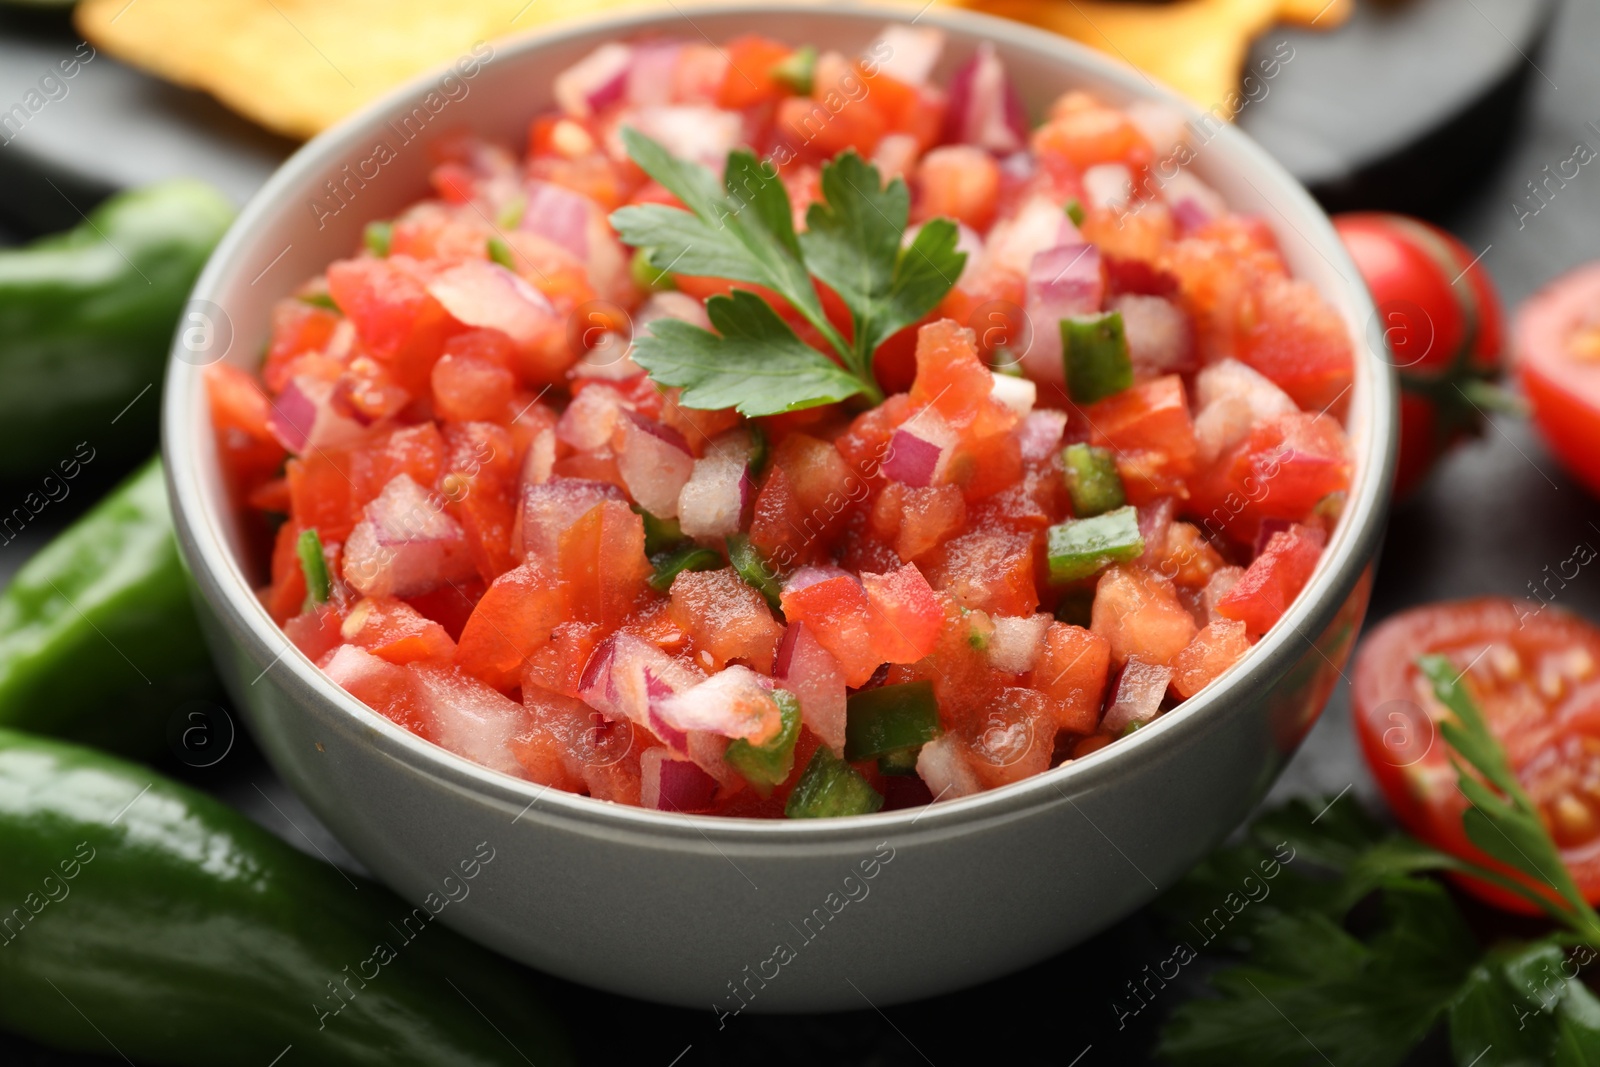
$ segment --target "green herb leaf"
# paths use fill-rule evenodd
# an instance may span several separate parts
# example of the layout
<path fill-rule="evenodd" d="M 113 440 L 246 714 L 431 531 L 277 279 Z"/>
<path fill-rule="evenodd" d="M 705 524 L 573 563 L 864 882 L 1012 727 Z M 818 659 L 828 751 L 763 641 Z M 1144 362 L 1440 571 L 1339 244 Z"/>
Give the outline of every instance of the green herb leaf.
<path fill-rule="evenodd" d="M 363 232 L 363 242 L 366 248 L 376 256 L 384 257 L 388 255 L 392 237 L 392 223 L 385 221 L 373 221 L 366 225 Z"/>
<path fill-rule="evenodd" d="M 1600 1063 L 1600 1003 L 1576 975 L 1580 966 L 1597 958 L 1594 950 L 1585 946 L 1571 948 L 1555 938 L 1530 944 L 1493 949 L 1471 973 L 1451 1009 L 1449 1023 L 1450 1042 L 1456 1063 L 1490 1067 L 1555 1064 L 1589 1067 Z"/>
<path fill-rule="evenodd" d="M 300 533 L 296 545 L 297 554 L 307 586 L 307 592 L 302 610 L 309 610 L 329 599 L 331 592 L 331 582 L 322 543 L 316 528 L 307 528 Z"/>
<path fill-rule="evenodd" d="M 1592 943 L 1600 946 L 1600 919 L 1579 890 L 1509 762 L 1451 661 L 1442 655 L 1426 655 L 1418 658 L 1417 665 L 1430 682 L 1435 696 L 1453 715 L 1439 725 L 1441 734 L 1452 749 L 1460 789 L 1473 806 L 1464 813 L 1463 825 L 1470 840 L 1491 857 L 1554 891 L 1557 901 L 1504 878 L 1498 881 L 1531 900 Z"/>
<path fill-rule="evenodd" d="M 798 48 L 785 59 L 772 67 L 769 73 L 771 77 L 800 95 L 810 95 L 813 88 L 814 72 L 818 54 L 816 47 L 808 44 Z"/>
<path fill-rule="evenodd" d="M 735 290 L 731 295 L 714 297 L 705 305 L 716 334 L 679 320 L 659 319 L 635 341 L 634 357 L 659 384 L 683 388 L 679 403 L 695 408 L 710 409 L 733 407 L 746 416 L 770 415 L 835 402 L 863 392 L 863 382 L 802 341 L 765 301 L 749 291 Z"/>
<path fill-rule="evenodd" d="M 823 167 L 821 178 L 822 199 L 808 208 L 807 231 L 799 237 L 806 263 L 816 277 L 834 289 L 852 312 L 856 371 L 869 372 L 872 352 L 889 336 L 930 312 L 955 284 L 965 262 L 965 253 L 957 252 L 958 230 L 948 219 L 934 219 L 923 226 L 908 249 L 900 249 L 909 216 L 910 196 L 905 182 L 897 177 L 884 186 L 878 169 L 850 150 Z"/>

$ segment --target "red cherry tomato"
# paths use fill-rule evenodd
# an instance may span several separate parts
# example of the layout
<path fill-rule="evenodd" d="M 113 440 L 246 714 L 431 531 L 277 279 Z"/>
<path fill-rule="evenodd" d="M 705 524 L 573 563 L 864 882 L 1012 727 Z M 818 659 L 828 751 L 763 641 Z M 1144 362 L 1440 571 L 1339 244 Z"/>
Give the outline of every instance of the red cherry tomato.
<path fill-rule="evenodd" d="M 1532 601 L 1482 598 L 1428 605 L 1391 617 L 1367 636 L 1357 656 L 1352 691 L 1353 721 L 1367 763 L 1398 820 L 1416 837 L 1443 850 L 1529 883 L 1527 879 L 1487 858 L 1465 836 L 1461 817 L 1468 804 L 1458 789 L 1448 747 L 1436 725 L 1445 714 L 1415 663 L 1425 653 L 1442 653 L 1462 670 L 1467 684 L 1583 894 L 1590 902 L 1600 902 L 1600 628 L 1558 609 Z M 1509 910 L 1536 913 L 1527 900 L 1477 880 L 1462 877 L 1461 884 L 1480 898 Z"/>
<path fill-rule="evenodd" d="M 1401 440 L 1394 495 L 1405 496 L 1422 481 L 1437 459 L 1463 436 L 1479 429 L 1487 406 L 1504 406 L 1502 399 L 1483 387 L 1499 374 L 1502 343 L 1502 311 L 1491 277 L 1473 253 L 1449 234 L 1420 220 L 1382 212 L 1338 215 L 1333 222 L 1373 295 L 1381 326 L 1403 386 Z"/>
<path fill-rule="evenodd" d="M 1514 358 L 1517 375 L 1533 409 L 1535 423 L 1561 462 L 1593 491 L 1600 494 L 1600 262 L 1572 270 L 1521 305 L 1514 328 Z"/>

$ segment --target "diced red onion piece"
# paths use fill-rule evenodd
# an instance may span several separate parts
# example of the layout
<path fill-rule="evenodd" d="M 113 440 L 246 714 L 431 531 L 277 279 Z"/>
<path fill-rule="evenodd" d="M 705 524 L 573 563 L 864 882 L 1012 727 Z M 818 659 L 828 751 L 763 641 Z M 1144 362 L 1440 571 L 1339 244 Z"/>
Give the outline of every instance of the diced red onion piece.
<path fill-rule="evenodd" d="M 458 670 L 413 665 L 424 703 L 433 721 L 436 744 L 483 766 L 519 777 L 527 777 L 512 751 L 512 742 L 532 730 L 533 720 L 526 708 L 473 677 Z"/>
<path fill-rule="evenodd" d="M 1111 298 L 1107 307 L 1122 314 L 1131 360 L 1138 376 L 1156 377 L 1170 373 L 1181 373 L 1192 369 L 1194 362 L 1194 345 L 1193 332 L 1188 314 L 1173 302 L 1163 297 L 1128 293 Z"/>
<path fill-rule="evenodd" d="M 660 701 L 681 690 L 690 688 L 704 678 L 703 672 L 673 658 L 653 644 L 632 634 L 621 632 L 611 636 L 596 647 L 582 673 L 579 688 L 579 699 L 609 719 L 626 719 L 651 729 L 652 712 Z"/>
<path fill-rule="evenodd" d="M 1028 272 L 1025 313 L 1034 325 L 1032 341 L 1022 358 L 1024 367 L 1030 377 L 1039 382 L 1064 385 L 1065 380 L 1059 322 L 1069 317 L 1100 312 L 1106 295 L 1100 252 L 1094 244 L 1082 243 L 1052 248 L 1035 255 Z"/>
<path fill-rule="evenodd" d="M 346 542 L 343 555 L 343 574 L 347 582 L 365 596 L 412 596 L 428 592 L 444 582 L 464 579 L 474 570 L 462 530 L 441 503 L 406 474 L 394 477 L 375 500 L 367 505 L 363 521 L 357 524 Z"/>
<path fill-rule="evenodd" d="M 776 656 L 774 669 L 775 677 L 800 701 L 803 724 L 838 754 L 842 755 L 845 739 L 847 691 L 845 679 L 836 660 L 819 642 L 803 622 L 793 622 L 787 629 Z"/>
<path fill-rule="evenodd" d="M 627 79 L 626 93 L 628 102 L 635 106 L 664 105 L 671 103 L 677 67 L 683 46 L 675 41 L 656 41 L 639 44 L 635 48 Z"/>
<path fill-rule="evenodd" d="M 994 629 L 987 650 L 990 663 L 996 669 L 1014 674 L 1021 674 L 1033 669 L 1044 641 L 1051 617 L 1040 612 L 1032 615 L 1017 617 L 997 616 L 992 619 Z"/>
<path fill-rule="evenodd" d="M 1172 209 L 1174 220 L 1180 236 L 1190 235 L 1226 212 L 1226 203 L 1212 188 L 1188 171 L 1181 169 L 1161 182 L 1162 194 Z"/>
<path fill-rule="evenodd" d="M 980 44 L 974 56 L 959 68 L 950 83 L 950 95 L 945 124 L 945 141 L 972 144 L 997 154 L 1015 153 L 1027 145 L 1027 119 L 1020 97 L 992 45 L 985 42 Z"/>
<path fill-rule="evenodd" d="M 1024 418 L 1030 414 L 1037 400 L 1037 385 L 1032 380 L 1018 376 L 995 373 L 991 393 L 993 399 L 1013 412 L 1020 418 Z"/>
<path fill-rule="evenodd" d="M 677 319 L 709 330 L 711 325 L 703 302 L 685 293 L 677 291 L 654 293 L 634 315 L 634 325 L 636 333 L 652 322 L 661 319 Z"/>
<path fill-rule="evenodd" d="M 570 253 L 581 262 L 587 263 L 590 257 L 589 231 L 596 204 L 587 197 L 563 186 L 539 180 L 530 180 L 525 183 L 526 207 L 518 228 L 538 235 Z"/>
<path fill-rule="evenodd" d="M 625 408 L 625 401 L 620 392 L 606 385 L 587 385 L 576 393 L 556 424 L 555 432 L 558 439 L 580 451 L 591 451 L 608 445 Z"/>
<path fill-rule="evenodd" d="M 1068 418 L 1065 412 L 1052 409 L 1034 410 L 1025 417 L 1017 430 L 1022 457 L 1026 460 L 1044 460 L 1060 449 Z"/>
<path fill-rule="evenodd" d="M 945 453 L 941 446 L 920 436 L 912 430 L 902 426 L 891 436 L 889 450 L 880 470 L 885 477 L 912 487 L 926 487 L 932 484 Z"/>
<path fill-rule="evenodd" d="M 521 473 L 521 484 L 526 485 L 539 485 L 551 480 L 556 454 L 556 439 L 553 429 L 546 429 L 539 432 L 530 444 Z"/>
<path fill-rule="evenodd" d="M 675 518 L 678 513 L 679 497 L 695 466 L 695 461 L 681 435 L 669 428 L 628 410 L 619 422 L 621 442 L 617 454 L 618 469 L 629 493 L 640 507 L 659 518 Z"/>
<path fill-rule="evenodd" d="M 656 810 L 685 813 L 708 811 L 713 807 L 718 788 L 717 781 L 691 761 L 660 747 L 652 747 L 641 754 L 641 806 Z"/>
<path fill-rule="evenodd" d="M 720 538 L 738 532 L 747 499 L 749 485 L 747 452 L 742 456 L 736 453 L 710 453 L 693 462 L 692 471 L 682 488 L 677 503 L 677 513 L 682 531 L 688 536 L 698 538 Z"/>
<path fill-rule="evenodd" d="M 894 132 L 882 138 L 873 152 L 872 161 L 886 181 L 896 177 L 906 177 L 915 167 L 922 148 L 914 135 Z"/>
<path fill-rule="evenodd" d="M 609 483 L 576 478 L 554 477 L 543 483 L 523 485 L 520 509 L 513 528 L 512 551 L 524 558 L 536 556 L 546 560 L 554 559 L 560 536 L 594 506 L 605 500 L 626 500 L 622 490 Z"/>
<path fill-rule="evenodd" d="M 1118 679 L 1115 698 L 1102 719 L 1101 731 L 1116 735 L 1133 722 L 1145 723 L 1153 720 L 1157 715 L 1173 674 L 1172 668 L 1147 663 L 1137 658 L 1129 658 Z"/>
<path fill-rule="evenodd" d="M 797 592 L 816 584 L 843 576 L 858 580 L 848 571 L 835 565 L 827 564 L 806 564 L 796 569 L 782 584 L 785 591 Z"/>
<path fill-rule="evenodd" d="M 1044 195 L 1037 195 L 1029 198 L 1012 218 L 1002 220 L 992 225 L 986 240 L 986 264 L 1003 267 L 1024 275 L 1029 275 L 1036 256 L 1050 249 L 1081 244 L 1083 239 L 1061 204 Z"/>
<path fill-rule="evenodd" d="M 672 728 L 684 732 L 701 731 L 732 739 L 738 738 L 761 744 L 775 736 L 781 727 L 778 707 L 771 697 L 767 681 L 747 667 L 735 663 L 696 685 L 651 701 L 650 708 L 652 721 L 658 718 Z"/>
<path fill-rule="evenodd" d="M 365 429 L 362 423 L 339 413 L 334 406 L 334 383 L 303 375 L 294 377 L 273 401 L 268 419 L 268 427 L 280 444 L 293 454 L 300 455 L 309 449 L 335 447 L 360 437 Z"/>
<path fill-rule="evenodd" d="M 1084 171 L 1082 177 L 1085 208 L 1092 209 L 1098 208 L 1115 210 L 1128 204 L 1133 196 L 1133 177 L 1128 167 L 1119 163 L 1095 164 Z"/>
<path fill-rule="evenodd" d="M 618 42 L 608 42 L 556 76 L 553 83 L 553 95 L 564 112 L 575 118 L 586 118 L 622 100 L 627 89 L 629 68 L 632 60 L 632 48 Z"/>
<path fill-rule="evenodd" d="M 917 772 L 933 796 L 935 802 L 954 799 L 980 792 L 982 785 L 968 763 L 960 740 L 953 734 L 947 734 L 923 745 L 919 752 L 916 766 Z"/>
<path fill-rule="evenodd" d="M 1166 160 L 1181 155 L 1188 138 L 1187 119 L 1183 113 L 1170 105 L 1150 100 L 1140 100 L 1128 104 L 1124 109 L 1124 114 L 1144 137 L 1151 147 L 1157 160 Z"/>
<path fill-rule="evenodd" d="M 740 113 L 703 105 L 673 105 L 641 108 L 631 116 L 629 124 L 638 131 L 672 148 L 674 155 L 720 169 L 731 151 L 743 141 L 743 119 Z"/>
<path fill-rule="evenodd" d="M 1175 511 L 1173 498 L 1161 497 L 1138 509 L 1138 525 L 1145 547 L 1141 560 L 1146 566 L 1155 567 L 1164 555 L 1167 536 Z"/>
<path fill-rule="evenodd" d="M 877 62 L 880 72 L 910 86 L 921 86 L 926 83 L 944 47 L 945 33 L 935 28 L 896 24 L 892 24 L 885 27 L 862 55 L 865 60 Z"/>
<path fill-rule="evenodd" d="M 1225 359 L 1204 368 L 1196 377 L 1195 398 L 1197 413 L 1194 420 L 1198 457 L 1204 465 L 1213 462 L 1223 453 L 1247 438 L 1255 425 L 1270 422 L 1298 410 L 1294 402 L 1282 389 L 1255 370 L 1236 360 Z"/>
<path fill-rule="evenodd" d="M 428 286 L 428 292 L 457 320 L 468 326 L 499 329 L 524 348 L 535 344 L 555 320 L 554 308 L 544 295 L 510 270 L 487 260 L 466 260 L 441 272 Z"/>

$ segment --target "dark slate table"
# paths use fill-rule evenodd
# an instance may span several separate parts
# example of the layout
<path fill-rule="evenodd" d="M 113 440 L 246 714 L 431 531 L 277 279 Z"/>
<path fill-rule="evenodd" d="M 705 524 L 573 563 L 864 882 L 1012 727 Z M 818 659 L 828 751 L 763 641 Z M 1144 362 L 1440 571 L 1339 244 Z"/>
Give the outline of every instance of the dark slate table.
<path fill-rule="evenodd" d="M 1570 155 L 1578 139 L 1600 148 L 1600 69 L 1592 60 L 1600 35 L 1600 7 L 1582 2 L 1562 6 L 1542 48 L 1537 33 L 1548 3 L 1421 1 L 1364 8 L 1343 38 L 1293 35 L 1298 60 L 1240 120 L 1337 207 L 1395 205 L 1440 220 L 1482 255 L 1511 307 L 1562 270 L 1600 256 L 1600 176 L 1585 169 L 1534 216 L 1521 209 L 1529 182 Z M 663 1009 L 547 979 L 548 994 L 570 1023 L 586 1064 L 839 1064 L 854 1067 L 1003 1061 L 1063 1065 L 1145 1062 L 1162 1014 L 1193 991 L 1194 975 L 1120 1027 L 1112 1003 L 1126 982 L 1171 951 L 1149 913 L 1140 912 L 1069 952 L 1009 978 L 935 1000 L 886 1009 L 810 1017 L 741 1016 L 720 1030 L 713 1013 Z M 254 129 L 205 99 L 151 80 L 99 55 L 63 99 L 50 102 L 0 154 L 0 241 L 76 221 L 75 209 L 115 188 L 171 173 L 199 173 L 242 200 L 292 145 Z M 1526 425 L 1503 419 L 1444 463 L 1432 481 L 1393 515 L 1368 621 L 1429 600 L 1489 593 L 1520 595 L 1582 542 L 1600 543 L 1600 506 L 1557 466 Z M 303 850 L 355 864 L 242 739 L 219 765 L 199 771 L 172 760 L 164 769 L 212 790 Z M 1266 803 L 1301 794 L 1376 800 L 1351 738 L 1343 684 Z M 0 13 L 0 109 L 77 43 L 61 19 Z M 8 574 L 91 499 L 85 490 L 0 550 L 0 577 Z M 0 1063 L 28 1067 L 121 1063 L 117 1056 L 67 1056 L 0 1035 Z M 1561 605 L 1600 619 L 1600 575 L 1582 572 L 1558 593 Z M 1416 1064 L 1448 1063 L 1444 1047 L 1429 1046 L 1413 1057 Z"/>

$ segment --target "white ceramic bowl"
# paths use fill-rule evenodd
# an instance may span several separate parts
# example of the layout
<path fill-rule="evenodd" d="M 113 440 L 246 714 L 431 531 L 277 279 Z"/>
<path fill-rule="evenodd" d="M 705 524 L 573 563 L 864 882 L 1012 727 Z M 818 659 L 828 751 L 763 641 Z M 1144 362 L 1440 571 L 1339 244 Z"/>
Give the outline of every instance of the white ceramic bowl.
<path fill-rule="evenodd" d="M 1291 176 L 1231 126 L 1211 135 L 1192 167 L 1236 208 L 1268 219 L 1294 272 L 1317 286 L 1347 322 L 1359 354 L 1348 423 L 1358 462 L 1348 508 L 1309 586 L 1279 624 L 1224 678 L 1138 734 L 1081 760 L 998 790 L 921 809 L 830 821 L 768 821 L 682 816 L 602 803 L 494 773 L 423 741 L 352 699 L 287 642 L 251 591 L 260 578 L 242 548 L 225 496 L 204 402 L 203 375 L 179 344 L 166 382 L 164 424 L 167 469 L 179 534 L 218 663 L 251 730 L 273 765 L 355 856 L 403 896 L 419 904 L 486 841 L 497 857 L 442 919 L 466 935 L 537 968 L 612 991 L 689 1007 L 786 1011 L 862 1008 L 936 994 L 1010 972 L 1084 939 L 1165 890 L 1235 826 L 1270 785 L 1321 710 L 1360 624 L 1384 514 L 1395 439 L 1395 387 L 1370 335 L 1371 303 L 1325 216 Z M 852 52 L 867 44 L 886 22 L 911 20 L 913 9 L 850 4 L 747 4 L 633 14 L 500 42 L 473 77 L 424 76 L 311 142 L 282 167 L 244 211 L 207 266 L 194 291 L 232 326 L 227 361 L 254 367 L 275 299 L 357 247 L 365 221 L 389 217 L 426 192 L 425 140 L 462 125 L 520 147 L 530 117 L 550 104 L 550 78 L 603 41 L 650 32 L 721 41 L 750 30 Z M 1193 111 L 1140 74 L 1073 43 L 990 17 L 931 8 L 918 21 L 949 32 L 941 79 L 984 40 L 994 43 L 1035 114 L 1065 89 L 1084 87 L 1117 104 L 1152 99 Z M 445 86 L 455 93 L 409 145 L 398 143 L 402 120 Z M 336 215 L 327 212 L 327 182 L 343 183 L 347 164 L 362 177 Z M 380 166 L 363 165 L 386 140 L 398 150 Z"/>

